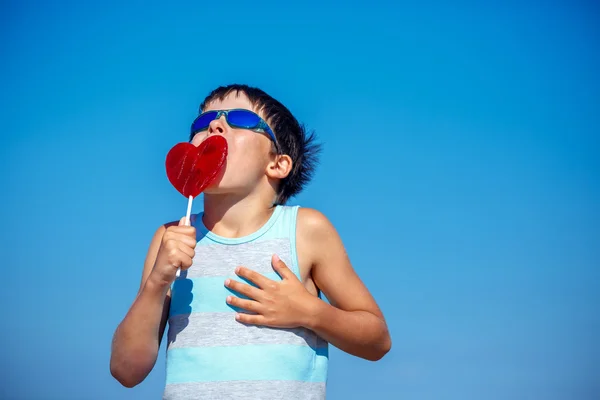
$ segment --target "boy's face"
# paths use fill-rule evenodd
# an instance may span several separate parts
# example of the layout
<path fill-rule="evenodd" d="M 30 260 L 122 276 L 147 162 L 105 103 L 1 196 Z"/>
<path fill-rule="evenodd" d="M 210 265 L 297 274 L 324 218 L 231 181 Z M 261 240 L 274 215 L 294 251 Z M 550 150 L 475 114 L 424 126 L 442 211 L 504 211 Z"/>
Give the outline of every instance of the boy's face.
<path fill-rule="evenodd" d="M 207 130 L 199 132 L 193 137 L 191 143 L 197 146 L 210 135 L 221 135 L 227 140 L 228 148 L 228 153 L 225 167 L 213 185 L 204 191 L 208 194 L 235 193 L 244 194 L 249 193 L 265 175 L 267 167 L 273 156 L 271 152 L 273 143 L 266 134 L 246 129 L 234 128 L 228 125 L 226 118 L 223 114 L 219 119 L 212 121 Z M 264 115 L 255 109 L 243 93 L 232 93 L 221 101 L 217 100 L 207 104 L 203 112 L 214 110 L 241 109 L 251 110 L 266 120 Z"/>

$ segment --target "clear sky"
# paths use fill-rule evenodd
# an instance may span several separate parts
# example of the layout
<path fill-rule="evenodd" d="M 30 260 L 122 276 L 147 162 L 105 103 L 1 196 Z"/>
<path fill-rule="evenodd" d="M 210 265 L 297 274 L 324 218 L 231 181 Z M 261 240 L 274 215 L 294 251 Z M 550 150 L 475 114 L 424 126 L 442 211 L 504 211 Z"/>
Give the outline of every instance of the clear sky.
<path fill-rule="evenodd" d="M 216 86 L 236 82 L 259 86 L 288 106 L 325 144 L 315 180 L 291 203 L 321 209 L 337 226 L 355 267 L 383 309 L 391 330 L 394 348 L 383 360 L 373 364 L 331 349 L 328 399 L 478 400 L 589 399 L 600 397 L 600 156 L 600 8 L 589 1 L 513 2 L 419 2 L 300 2 L 130 2 L 2 1 L 0 13 L 0 115 L 2 123 L 0 169 L 2 276 L 2 343 L 0 397 L 8 399 L 160 399 L 164 383 L 164 346 L 154 371 L 138 388 L 124 389 L 109 375 L 110 338 L 135 296 L 148 243 L 159 224 L 184 216 L 187 202 L 167 181 L 163 160 L 174 143 L 187 140 L 188 128 L 203 97 Z"/>

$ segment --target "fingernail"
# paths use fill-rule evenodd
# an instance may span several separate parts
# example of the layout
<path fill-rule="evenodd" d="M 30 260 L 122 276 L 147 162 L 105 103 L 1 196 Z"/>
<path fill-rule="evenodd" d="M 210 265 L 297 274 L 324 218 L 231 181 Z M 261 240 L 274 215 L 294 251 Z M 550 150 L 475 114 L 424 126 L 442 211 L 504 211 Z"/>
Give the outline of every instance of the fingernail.
<path fill-rule="evenodd" d="M 232 299 L 231 295 L 230 297 L 229 295 L 226 300 L 228 304 L 229 303 L 230 303 Z"/>
<path fill-rule="evenodd" d="M 227 286 L 229 286 L 230 282 L 230 279 L 226 279 L 225 284 Z"/>
<path fill-rule="evenodd" d="M 274 254 L 274 258 L 273 256 L 275 262 L 279 262 L 280 260 L 279 256 L 276 254 Z"/>
<path fill-rule="evenodd" d="M 235 271 L 236 273 L 236 274 L 240 272 L 241 268 L 242 267 L 236 267 Z"/>

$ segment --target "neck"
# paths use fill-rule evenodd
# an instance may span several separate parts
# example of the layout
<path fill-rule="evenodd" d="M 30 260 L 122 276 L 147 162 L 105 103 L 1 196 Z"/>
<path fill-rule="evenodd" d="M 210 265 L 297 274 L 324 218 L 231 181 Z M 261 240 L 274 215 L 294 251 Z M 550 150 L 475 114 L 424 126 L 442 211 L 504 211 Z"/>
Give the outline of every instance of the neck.
<path fill-rule="evenodd" d="M 271 216 L 275 209 L 272 198 L 267 198 L 259 193 L 253 193 L 249 195 L 242 195 L 238 196 L 230 194 L 204 194 L 204 210 L 203 223 L 208 229 L 217 235 L 231 238 L 242 237 L 253 233 L 265 224 Z"/>

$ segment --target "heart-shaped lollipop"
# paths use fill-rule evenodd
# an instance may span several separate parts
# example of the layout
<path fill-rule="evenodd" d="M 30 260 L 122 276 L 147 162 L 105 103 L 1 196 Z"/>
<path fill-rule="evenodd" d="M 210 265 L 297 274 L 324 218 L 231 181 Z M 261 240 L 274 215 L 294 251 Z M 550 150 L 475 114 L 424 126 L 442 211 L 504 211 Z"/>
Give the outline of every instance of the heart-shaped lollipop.
<path fill-rule="evenodd" d="M 226 139 L 222 136 L 214 135 L 208 137 L 197 147 L 190 143 L 178 143 L 168 153 L 166 159 L 166 170 L 168 178 L 172 185 L 183 195 L 187 198 L 195 198 L 213 182 L 225 164 L 228 149 Z"/>

